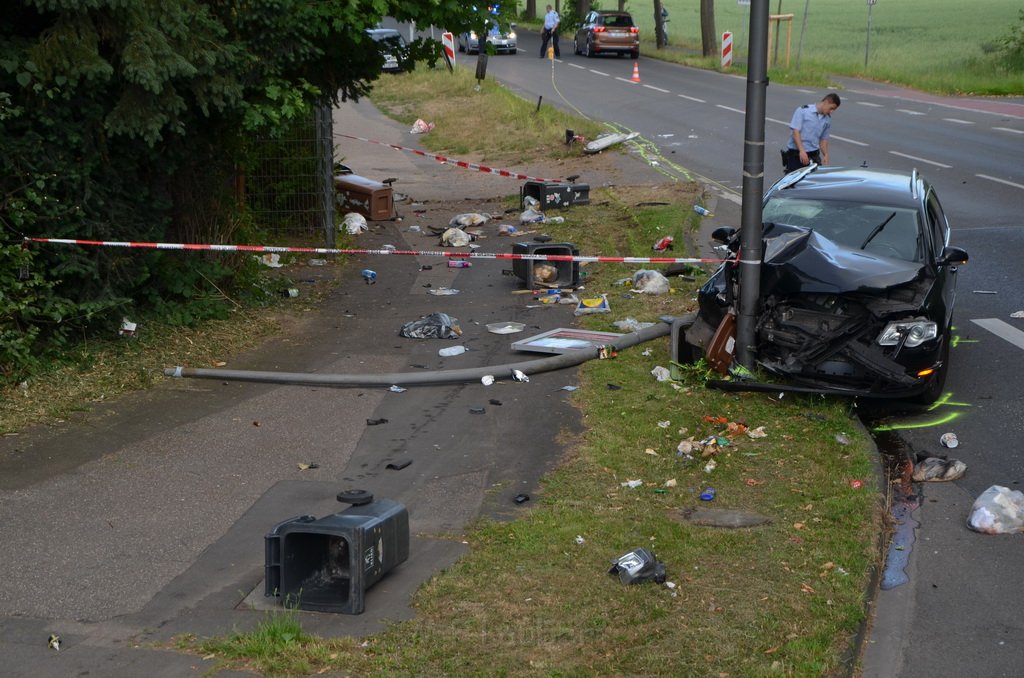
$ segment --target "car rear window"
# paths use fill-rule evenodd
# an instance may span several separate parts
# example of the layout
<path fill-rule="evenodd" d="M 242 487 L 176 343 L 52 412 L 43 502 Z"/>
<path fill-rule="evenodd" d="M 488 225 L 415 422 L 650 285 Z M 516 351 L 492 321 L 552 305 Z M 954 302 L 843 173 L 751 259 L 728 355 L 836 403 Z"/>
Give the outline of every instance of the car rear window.
<path fill-rule="evenodd" d="M 631 16 L 615 15 L 603 16 L 601 20 L 602 25 L 609 27 L 633 27 L 633 22 Z"/>

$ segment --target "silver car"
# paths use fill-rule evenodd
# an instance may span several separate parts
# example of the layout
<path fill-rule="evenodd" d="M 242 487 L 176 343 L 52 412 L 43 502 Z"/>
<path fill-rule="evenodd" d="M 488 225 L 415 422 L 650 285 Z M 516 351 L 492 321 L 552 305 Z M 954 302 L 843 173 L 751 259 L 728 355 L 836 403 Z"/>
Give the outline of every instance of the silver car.
<path fill-rule="evenodd" d="M 513 54 L 517 53 L 517 37 L 515 31 L 515 23 L 508 32 L 502 31 L 498 25 L 492 21 L 488 20 L 487 27 L 486 43 L 491 44 L 496 52 Z M 459 34 L 458 45 L 459 51 L 469 54 L 480 52 L 480 40 L 478 35 L 475 31 Z"/>

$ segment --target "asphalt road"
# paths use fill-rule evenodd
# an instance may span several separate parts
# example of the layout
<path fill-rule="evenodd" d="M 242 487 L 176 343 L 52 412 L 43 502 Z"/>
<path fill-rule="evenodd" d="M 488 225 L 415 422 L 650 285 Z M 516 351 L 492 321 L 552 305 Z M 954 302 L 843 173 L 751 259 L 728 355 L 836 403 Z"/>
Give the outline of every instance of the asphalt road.
<path fill-rule="evenodd" d="M 872 603 L 872 627 L 865 648 L 865 677 L 1021 676 L 1020 657 L 1024 655 L 1024 628 L 1019 615 L 1024 596 L 1015 575 L 1024 565 L 1022 535 L 982 536 L 965 527 L 974 499 L 992 484 L 1023 490 L 1024 458 L 1019 453 L 1024 427 L 1019 413 L 1024 410 L 1024 321 L 1010 315 L 1024 309 L 1024 279 L 1018 274 L 1024 242 L 1020 205 L 1024 197 L 1024 100 L 934 96 L 870 82 L 840 80 L 843 104 L 834 116 L 831 164 L 919 170 L 936 186 L 953 229 L 953 243 L 967 249 L 972 261 L 960 270 L 955 343 L 945 398 L 929 412 L 873 411 L 868 425 L 893 430 L 891 446 L 906 454 L 948 454 L 969 464 L 965 478 L 951 483 L 914 485 L 920 507 L 899 520 L 918 525 L 890 556 L 907 582 L 879 592 Z M 747 80 L 739 77 L 686 68 L 642 57 L 636 63 L 640 82 L 633 81 L 634 61 L 613 56 L 589 59 L 572 53 L 571 36 L 563 36 L 560 60 L 538 59 L 539 36 L 520 30 L 520 54 L 489 57 L 487 74 L 525 97 L 637 132 L 659 148 L 661 169 L 709 184 L 722 200 L 740 204 Z M 765 186 L 782 175 L 777 149 L 786 144 L 789 118 L 796 106 L 817 101 L 825 91 L 770 84 L 767 91 L 765 131 Z M 955 450 L 941 449 L 937 439 L 946 431 L 956 432 L 962 444 Z M 474 67 L 474 57 L 459 56 L 463 65 Z"/>

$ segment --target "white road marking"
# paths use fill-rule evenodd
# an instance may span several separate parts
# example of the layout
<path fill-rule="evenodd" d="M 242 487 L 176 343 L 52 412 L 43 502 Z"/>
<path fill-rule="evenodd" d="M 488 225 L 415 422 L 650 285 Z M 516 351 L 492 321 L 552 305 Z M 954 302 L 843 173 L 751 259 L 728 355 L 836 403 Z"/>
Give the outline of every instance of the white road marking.
<path fill-rule="evenodd" d="M 864 102 L 858 101 L 857 104 L 860 105 L 879 108 L 884 107 L 880 104 L 879 104 L 871 102 Z"/>
<path fill-rule="evenodd" d="M 789 125 L 789 121 L 785 121 L 766 117 L 767 121 L 787 126 Z"/>
<path fill-rule="evenodd" d="M 839 140 L 844 142 L 853 144 L 859 146 L 866 147 L 870 145 L 866 143 L 854 140 L 844 137 L 836 135 L 830 135 L 830 138 Z"/>
<path fill-rule="evenodd" d="M 578 64 L 572 63 L 567 64 L 575 68 L 583 70 L 586 70 L 586 67 Z"/>
<path fill-rule="evenodd" d="M 894 155 L 921 162 L 948 169 L 953 167 L 949 165 L 934 161 L 890 150 L 889 153 Z"/>
<path fill-rule="evenodd" d="M 726 106 L 720 104 L 716 104 L 716 107 L 741 114 L 745 114 L 745 110 Z"/>
<path fill-rule="evenodd" d="M 699 103 L 706 103 L 706 100 L 702 99 L 681 94 L 678 94 L 679 97 L 682 98 Z"/>
<path fill-rule="evenodd" d="M 1016 134 L 1024 134 L 1024 130 L 1020 130 L 1002 127 L 994 127 L 993 129 L 995 130 L 1008 132 Z"/>
<path fill-rule="evenodd" d="M 642 85 L 646 88 L 654 90 L 663 93 L 670 93 L 669 90 L 664 89 L 647 84 Z"/>
<path fill-rule="evenodd" d="M 1001 320 L 993 318 L 985 319 L 971 319 L 972 322 L 1021 349 L 1024 350 L 1024 332 L 1016 328 Z"/>
<path fill-rule="evenodd" d="M 1024 190 L 1024 184 L 1021 184 L 998 178 L 987 175 L 981 174 L 976 174 L 977 177 L 981 178 L 1006 185 L 1020 189 Z"/>
<path fill-rule="evenodd" d="M 926 115 L 924 112 L 916 111 L 908 109 L 895 109 L 899 112 L 901 112 L 910 115 Z"/>
<path fill-rule="evenodd" d="M 976 124 L 973 122 L 959 119 L 951 118 L 943 118 L 943 120 L 949 122 L 957 124 L 966 125 L 971 125 Z"/>
<path fill-rule="evenodd" d="M 591 73 L 593 73 L 602 76 L 608 77 L 611 75 L 608 73 L 603 72 L 593 69 L 589 69 Z"/>
<path fill-rule="evenodd" d="M 633 84 L 640 84 L 636 82 L 629 79 L 616 76 L 615 79 L 626 83 Z"/>

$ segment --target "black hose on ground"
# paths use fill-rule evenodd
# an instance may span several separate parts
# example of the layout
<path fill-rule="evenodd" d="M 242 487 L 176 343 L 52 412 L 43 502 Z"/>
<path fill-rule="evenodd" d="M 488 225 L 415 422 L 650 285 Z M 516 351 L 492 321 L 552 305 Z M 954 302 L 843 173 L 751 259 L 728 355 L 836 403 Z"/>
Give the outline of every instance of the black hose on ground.
<path fill-rule="evenodd" d="M 601 349 L 593 347 L 539 359 L 474 368 L 411 373 L 396 373 L 369 375 L 351 374 L 322 374 L 177 367 L 164 369 L 164 374 L 169 377 L 232 380 L 238 381 L 319 386 L 403 386 L 457 383 L 479 381 L 482 377 L 490 375 L 496 380 L 512 379 L 514 370 L 527 375 L 541 373 L 575 366 L 599 357 Z M 611 350 L 617 351 L 670 334 L 672 318 L 664 318 L 662 322 L 624 335 L 608 345 Z"/>

